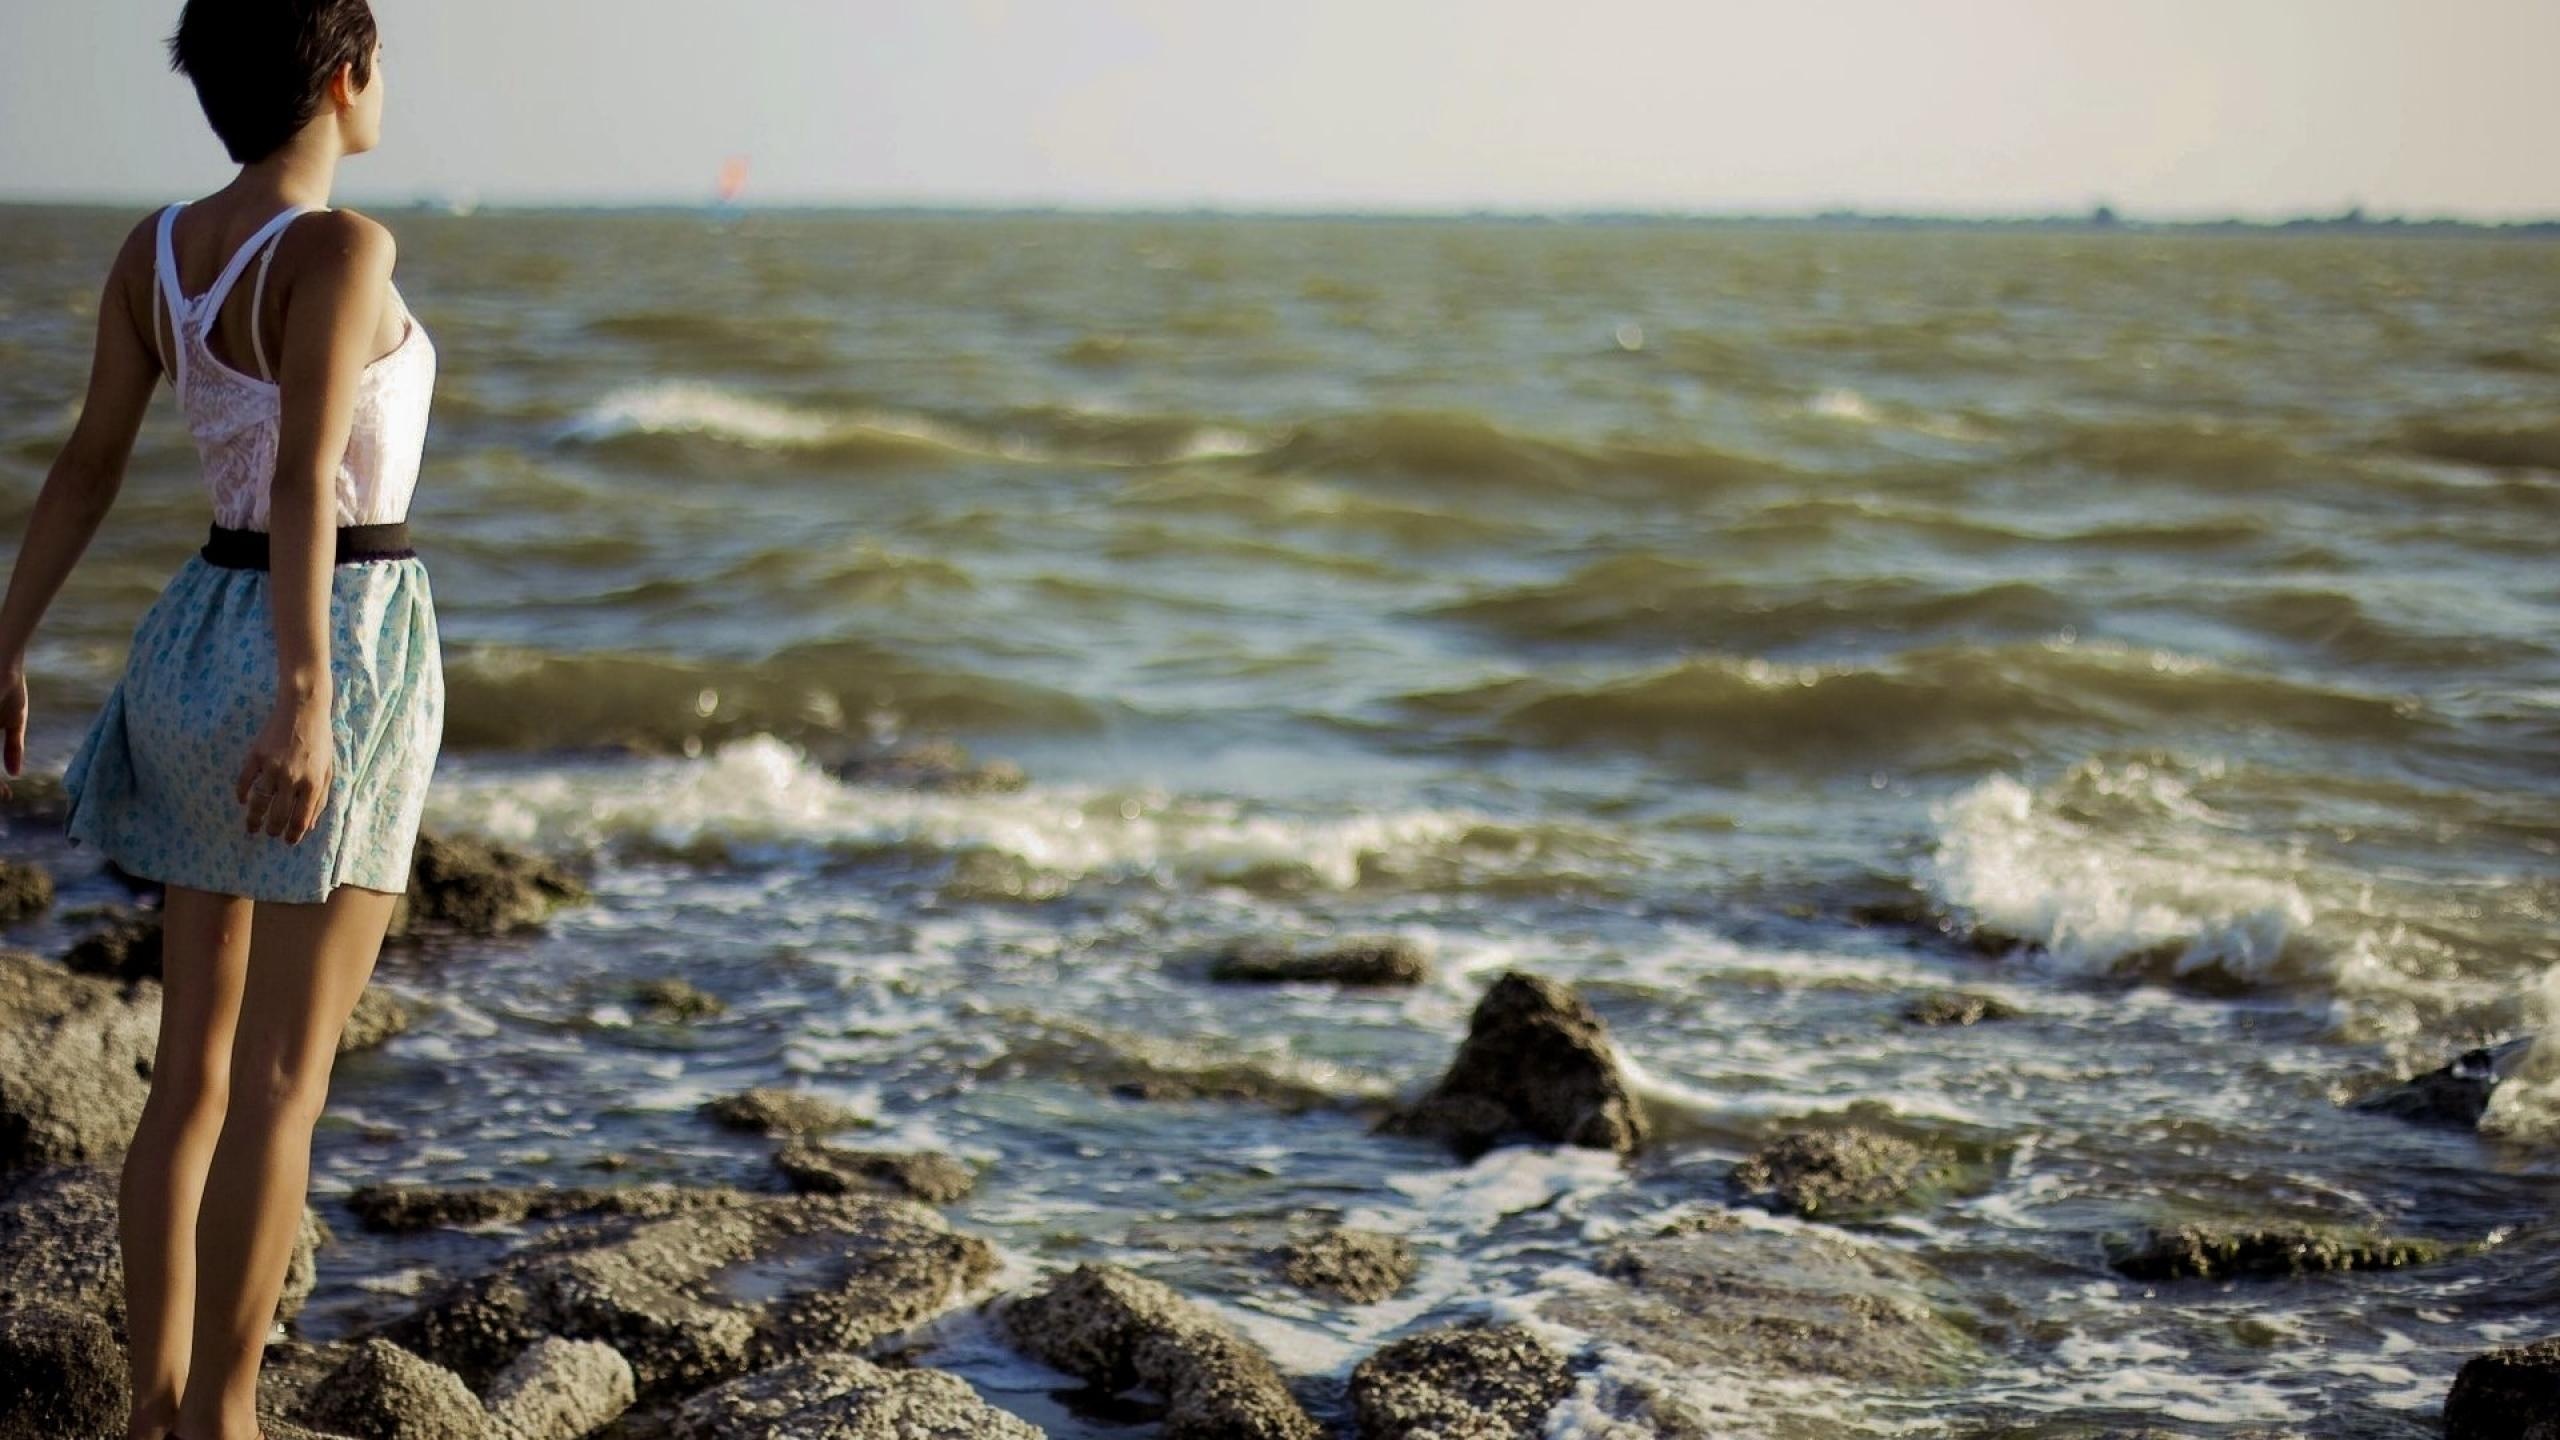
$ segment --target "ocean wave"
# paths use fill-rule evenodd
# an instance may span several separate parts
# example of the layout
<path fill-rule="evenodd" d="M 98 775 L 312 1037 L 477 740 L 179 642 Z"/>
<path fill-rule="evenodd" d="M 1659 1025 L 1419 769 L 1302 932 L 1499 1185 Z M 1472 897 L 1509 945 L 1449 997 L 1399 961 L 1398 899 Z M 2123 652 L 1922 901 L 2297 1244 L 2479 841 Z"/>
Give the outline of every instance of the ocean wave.
<path fill-rule="evenodd" d="M 1038 784 L 996 793 L 960 793 L 840 782 L 798 746 L 757 734 L 724 744 L 696 759 L 672 757 L 470 767 L 440 778 L 430 797 L 430 823 L 554 852 L 624 849 L 703 862 L 775 859 L 797 851 L 850 859 L 911 856 L 950 862 L 943 890 L 954 897 L 998 900 L 1047 898 L 1085 880 L 1233 886 L 1264 893 L 1353 890 L 1586 889 L 1629 858 L 1611 837 L 1563 824 L 1527 828 L 1467 810 L 1433 807 L 1299 816 L 1237 801 L 1143 789 Z"/>
<path fill-rule="evenodd" d="M 1416 482 L 1460 484 L 1472 493 L 1496 486 L 1535 494 L 1628 495 L 1656 496 L 1719 492 L 1735 487 L 1779 482 L 1794 473 L 1778 461 L 1691 444 L 1572 440 L 1508 427 L 1466 411 L 1397 410 L 1355 413 L 1303 421 L 1257 462 L 1267 470 L 1347 475 L 1385 474 Z"/>
<path fill-rule="evenodd" d="M 763 659 L 718 659 L 623 653 L 568 653 L 489 645 L 455 648 L 448 654 L 446 742 L 457 749 L 518 750 L 620 748 L 649 753 L 684 752 L 750 734 L 772 733 L 795 739 L 862 734 L 881 729 L 1081 731 L 1101 724 L 1101 713 L 1078 697 L 1028 683 L 920 664 L 895 653 L 852 640 L 797 644 Z"/>
<path fill-rule="evenodd" d="M 2116 824 L 2093 824 L 2070 791 L 2043 796 L 2006 774 L 1986 778 L 1938 807 L 1938 841 L 1922 879 L 1939 899 L 1986 930 L 2034 944 L 2057 965 L 2086 972 L 2247 988 L 2311 978 L 2327 970 L 2327 952 L 2304 939 L 2317 911 L 2287 865 L 2240 840 L 2175 776 L 2146 766 L 2078 771 L 2078 786 L 2109 795 Z M 2178 835 L 2180 842 L 2156 851 L 2143 846 L 2131 821 L 2138 812 L 2180 823 L 2152 828 Z"/>
<path fill-rule="evenodd" d="M 2560 471 L 2560 421 L 2544 417 L 2497 420 L 2460 421 L 2440 420 L 2413 421 L 2402 428 L 2399 438 L 2404 449 L 2426 457 L 2492 469 Z"/>
<path fill-rule="evenodd" d="M 1654 641 L 1754 651 L 1824 640 L 1872 636 L 1947 635 L 2023 637 L 2060 631 L 2085 619 L 2081 604 L 2031 581 L 2015 580 L 1959 589 L 1920 579 L 1884 578 L 1827 581 L 1798 591 L 1727 577 L 1724 571 L 1656 552 L 1637 552 L 1591 563 L 1558 581 L 1489 591 L 1441 606 L 1431 613 L 1489 628 L 1516 638 L 1541 642 Z"/>
<path fill-rule="evenodd" d="M 670 381 L 616 390 L 586 409 L 557 432 L 560 442 L 638 459 L 676 461 L 715 459 L 722 450 L 764 454 L 804 464 L 859 467 L 987 461 L 1031 465 L 1152 466 L 1260 453 L 1265 442 L 1246 430 L 1223 422 L 1177 417 L 1101 414 L 1053 406 L 1028 407 L 983 420 L 962 421 L 882 406 L 829 407 L 787 404 L 704 382 Z"/>
<path fill-rule="evenodd" d="M 1565 678 L 1537 673 L 1402 697 L 1408 711 L 1478 723 L 1488 738 L 1520 738 L 1550 746 L 1606 745 L 1651 750 L 1713 775 L 1741 775 L 1760 767 L 1827 769 L 1845 764 L 1986 765 L 2006 763 L 2061 742 L 2149 736 L 2174 728 L 2278 729 L 2302 738 L 2369 744 L 2410 740 L 2430 723 L 2423 703 L 2412 697 L 2372 693 L 2242 671 L 2163 651 L 2057 639 L 2039 644 L 1932 647 L 1862 664 L 1794 665 L 1721 656 L 1696 656 L 1644 671 Z"/>

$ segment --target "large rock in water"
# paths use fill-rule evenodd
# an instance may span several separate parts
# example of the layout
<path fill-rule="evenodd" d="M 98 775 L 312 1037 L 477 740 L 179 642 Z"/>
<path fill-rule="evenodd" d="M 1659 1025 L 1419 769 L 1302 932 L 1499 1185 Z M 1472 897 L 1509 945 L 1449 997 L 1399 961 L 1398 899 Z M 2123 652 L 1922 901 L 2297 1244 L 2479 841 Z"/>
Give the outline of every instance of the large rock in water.
<path fill-rule="evenodd" d="M 822 1353 L 748 1375 L 692 1397 L 678 1409 L 669 1430 L 673 1440 L 910 1440 L 1042 1440 L 1043 1430 L 985 1403 L 965 1380 L 945 1372 L 915 1368 L 892 1369 L 847 1353 Z"/>
<path fill-rule="evenodd" d="M 2423 1123 L 2475 1129 L 2485 1114 L 2495 1087 L 2522 1062 L 2534 1042 L 2534 1036 L 2523 1036 L 2496 1045 L 2471 1049 L 2442 1067 L 2365 1095 L 2353 1102 L 2352 1109 Z"/>
<path fill-rule="evenodd" d="M 997 1257 L 985 1241 L 954 1232 L 936 1212 L 907 1200 L 851 1196 L 739 1196 L 741 1202 L 665 1215 L 626 1215 L 571 1222 L 479 1274 L 459 1280 L 377 1333 L 482 1385 L 544 1334 L 608 1343 L 630 1359 L 643 1400 L 728 1380 L 753 1369 L 825 1350 L 854 1350 L 939 1314 L 995 1269 Z"/>
<path fill-rule="evenodd" d="M 2560 1440 L 2560 1335 L 2522 1346 L 2500 1349 L 2475 1357 L 2462 1367 L 2447 1399 L 2444 1414 L 2447 1440 Z"/>
<path fill-rule="evenodd" d="M 130 1380 L 124 1351 L 105 1322 L 92 1313 L 70 1306 L 36 1302 L 0 1308 L 0 1440 L 46 1440 L 122 1434 Z"/>
<path fill-rule="evenodd" d="M 52 874 L 42 866 L 8 859 L 0 859 L 0 925 L 13 925 L 32 918 L 51 908 L 56 896 Z"/>
<path fill-rule="evenodd" d="M 158 1028 L 159 998 L 157 987 L 138 987 L 129 998 L 124 985 L 84 975 L 26 952 L 0 950 L 0 1170 L 115 1157 L 127 1147 L 147 1097 Z"/>
<path fill-rule="evenodd" d="M 1734 1183 L 1753 1199 L 1796 1214 L 1833 1221 L 1869 1218 L 1896 1205 L 1936 1173 L 1932 1157 L 1914 1142 L 1860 1125 L 1792 1131 L 1763 1147 L 1735 1168 Z"/>
<path fill-rule="evenodd" d="M 1519 1325 L 1468 1324 L 1444 1327 L 1398 1339 L 1361 1361 L 1352 1372 L 1350 1391 L 1360 1440 L 1535 1440 L 1544 1433 L 1546 1415 L 1573 1389 L 1566 1356 Z"/>
<path fill-rule="evenodd" d="M 2153 1229 L 2110 1252 L 2110 1266 L 2128 1277 L 2145 1280 L 2273 1278 L 2339 1271 L 2392 1268 L 2435 1261 L 2446 1253 L 2441 1243 L 2301 1225 L 2241 1227 L 2185 1225 Z"/>
<path fill-rule="evenodd" d="M 421 929 L 441 927 L 472 935 L 491 936 L 539 925 L 559 906 L 588 899 L 587 887 L 562 866 L 543 857 L 516 852 L 470 837 L 445 837 L 421 833 L 416 843 L 410 887 L 394 910 L 390 933 L 402 937 Z"/>
<path fill-rule="evenodd" d="M 1165 1398 L 1162 1440 L 1316 1440 L 1321 1431 L 1283 1384 L 1267 1356 L 1211 1314 L 1185 1301 L 1167 1286 L 1115 1265 L 1085 1263 L 1039 1290 L 998 1302 L 997 1318 L 1004 1331 L 1024 1353 L 1110 1393 L 1144 1386 Z"/>
<path fill-rule="evenodd" d="M 1513 970 L 1502 975 L 1474 1008 L 1468 1035 L 1446 1073 L 1421 1100 L 1381 1122 L 1382 1132 L 1443 1137 L 1469 1158 L 1517 1133 L 1580 1146 L 1630 1152 L 1645 1142 L 1649 1129 L 1640 1104 L 1622 1079 L 1604 1023 L 1568 986 L 1541 976 Z"/>
<path fill-rule="evenodd" d="M 1540 1312 L 1551 1319 L 1681 1366 L 1759 1375 L 1788 1374 L 1902 1385 L 1942 1383 L 1976 1354 L 1972 1341 L 1930 1301 L 1928 1270 L 1897 1252 L 1813 1230 L 1749 1227 L 1730 1216 L 1710 1215 L 1608 1246 L 1595 1268 L 1622 1283 L 1618 1290 L 1567 1290 L 1544 1300 Z"/>
<path fill-rule="evenodd" d="M 124 1333 L 125 1286 L 119 1223 L 119 1170 L 101 1163 L 44 1168 L 20 1175 L 0 1195 L 0 1305 L 46 1301 L 69 1305 L 97 1315 L 119 1335 Z M 317 1211 L 305 1206 L 279 1302 L 278 1315 L 289 1318 L 298 1311 L 316 1285 L 316 1251 L 330 1236 Z"/>

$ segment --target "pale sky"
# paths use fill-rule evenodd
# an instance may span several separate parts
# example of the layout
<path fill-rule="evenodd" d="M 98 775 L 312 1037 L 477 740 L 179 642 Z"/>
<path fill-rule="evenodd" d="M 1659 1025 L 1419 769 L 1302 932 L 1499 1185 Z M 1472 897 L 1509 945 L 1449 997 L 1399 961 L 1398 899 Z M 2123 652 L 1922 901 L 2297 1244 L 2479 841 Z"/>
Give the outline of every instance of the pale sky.
<path fill-rule="evenodd" d="M 347 163 L 335 199 L 360 205 L 448 195 L 496 203 L 696 201 L 710 196 L 723 156 L 748 156 L 747 201 L 1401 209 L 1796 211 L 1837 206 L 1951 213 L 2074 212 L 2102 199 L 2143 218 L 2331 213 L 2353 202 L 2376 214 L 2560 217 L 2560 3 L 2547 0 L 1196 0 L 374 0 L 386 43 L 387 125 L 382 149 Z M 92 199 L 146 205 L 215 188 L 233 171 L 162 52 L 179 0 L 0 0 L 0 198 Z"/>

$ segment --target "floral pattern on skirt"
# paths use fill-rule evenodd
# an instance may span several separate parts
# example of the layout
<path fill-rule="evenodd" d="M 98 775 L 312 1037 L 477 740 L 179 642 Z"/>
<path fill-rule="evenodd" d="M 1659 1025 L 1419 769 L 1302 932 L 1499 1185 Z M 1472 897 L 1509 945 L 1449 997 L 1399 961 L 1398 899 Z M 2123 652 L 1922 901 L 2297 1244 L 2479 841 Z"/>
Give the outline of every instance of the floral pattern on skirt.
<path fill-rule="evenodd" d="M 319 822 L 296 843 L 250 831 L 234 786 L 248 749 L 273 710 L 278 668 L 267 571 L 213 565 L 197 553 L 185 562 L 138 624 L 124 671 L 65 771 L 69 839 L 91 845 L 131 875 L 267 901 L 320 902 L 340 883 L 394 892 L 405 891 L 428 783 L 441 743 L 446 692 L 428 572 L 416 556 L 334 565 L 328 614 L 336 769 Z"/>

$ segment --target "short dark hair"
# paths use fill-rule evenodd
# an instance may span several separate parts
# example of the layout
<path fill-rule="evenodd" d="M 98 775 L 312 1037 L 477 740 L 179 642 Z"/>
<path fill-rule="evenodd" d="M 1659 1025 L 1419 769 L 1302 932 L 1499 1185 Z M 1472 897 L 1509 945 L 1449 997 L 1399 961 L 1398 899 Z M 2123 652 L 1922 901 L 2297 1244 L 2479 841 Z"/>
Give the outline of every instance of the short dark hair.
<path fill-rule="evenodd" d="M 267 157 L 297 134 L 324 105 L 329 82 L 341 64 L 352 64 L 357 85 L 369 85 L 377 29 L 368 0 L 186 0 L 177 28 L 167 41 L 172 69 L 190 77 L 208 120 L 234 161 L 246 165 Z"/>

